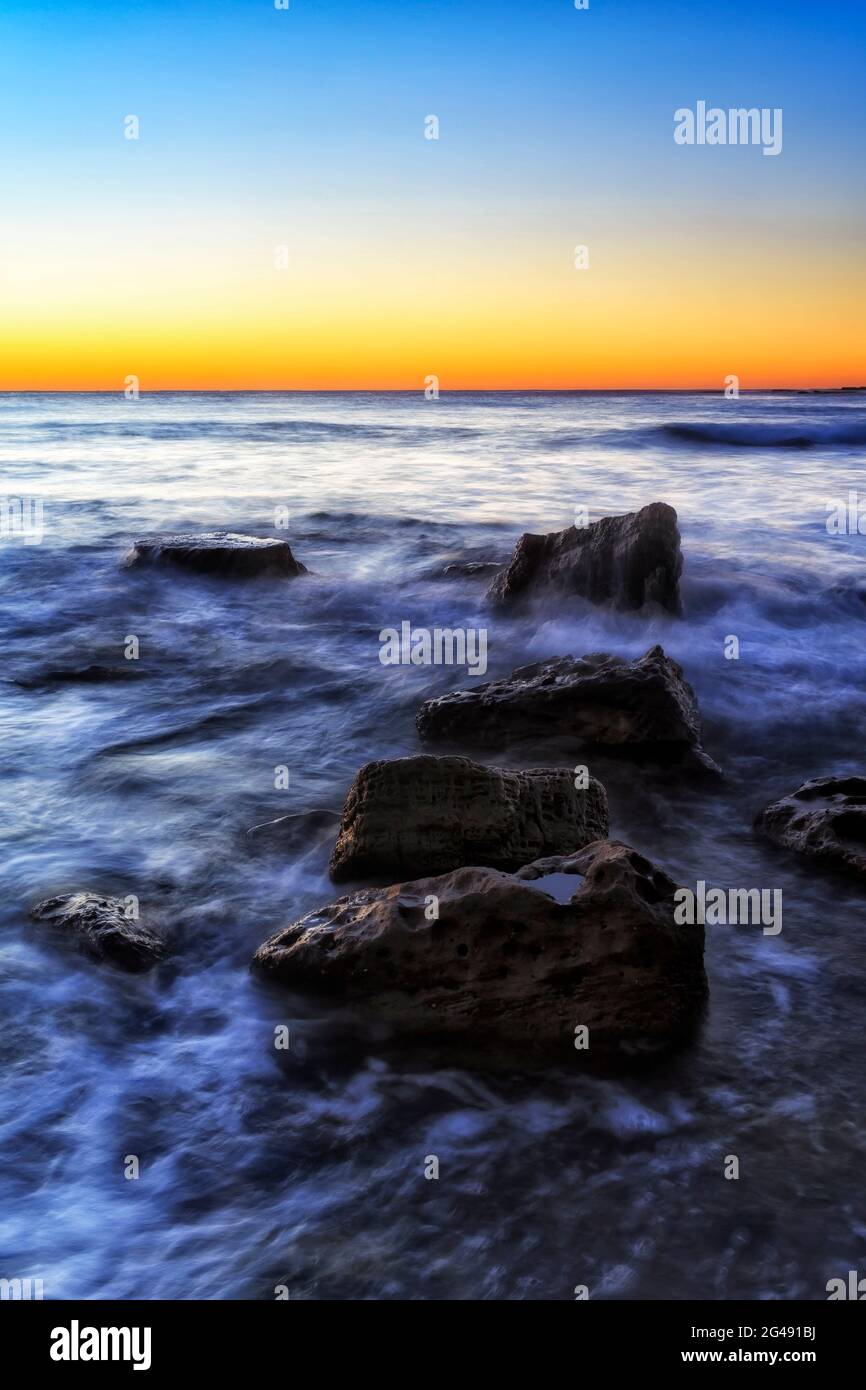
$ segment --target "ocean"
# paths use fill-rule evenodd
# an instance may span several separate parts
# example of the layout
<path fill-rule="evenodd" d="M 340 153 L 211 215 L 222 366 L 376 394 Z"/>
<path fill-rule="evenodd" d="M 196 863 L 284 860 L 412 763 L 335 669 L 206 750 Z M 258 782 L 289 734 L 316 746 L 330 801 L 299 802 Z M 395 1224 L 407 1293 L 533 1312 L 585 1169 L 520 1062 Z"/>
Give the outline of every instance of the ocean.
<path fill-rule="evenodd" d="M 856 528 L 866 431 L 866 394 L 444 393 L 437 402 L 406 393 L 74 394 L 0 395 L 0 495 L 40 503 L 41 535 L 0 535 L 3 754 L 0 958 L 3 1066 L 0 1087 L 0 1277 L 42 1278 L 46 1298 L 234 1298 L 365 1299 L 571 1299 L 580 1284 L 595 1298 L 825 1299 L 825 1283 L 866 1261 L 863 1023 L 866 953 L 862 892 L 753 836 L 754 813 L 814 774 L 860 771 L 866 683 L 866 539 Z M 658 862 L 680 883 L 781 890 L 785 925 L 775 938 L 750 925 L 706 928 L 710 1007 L 696 1043 L 640 1076 L 589 1076 L 568 1058 L 552 1066 L 457 1061 L 441 1049 L 404 1047 L 375 1024 L 355 1025 L 324 1003 L 270 989 L 248 971 L 253 949 L 284 924 L 339 895 L 326 876 L 330 843 L 313 833 L 282 849 L 245 832 L 281 815 L 339 807 L 361 764 L 418 751 L 413 717 L 423 699 L 477 680 L 456 667 L 381 664 L 379 631 L 402 625 L 487 630 L 487 680 L 542 657 L 600 651 L 635 656 L 657 643 L 682 664 L 704 711 L 704 746 L 727 774 L 720 785 L 665 787 L 644 778 L 611 789 L 612 832 Z M 678 509 L 684 558 L 682 619 L 541 604 L 528 615 L 490 615 L 479 574 L 441 575 L 446 564 L 505 561 L 519 535 L 633 510 L 656 499 Z M 81 887 L 134 896 L 172 924 L 173 957 L 153 973 L 132 977 L 63 949 L 27 916 L 38 899 Z M 144 532 L 218 529 L 286 537 L 310 576 L 235 584 L 167 569 L 124 570 L 124 552 Z M 439 1156 L 440 1179 L 424 1179 L 426 1156 Z M 727 1156 L 739 1156 L 740 1179 L 724 1178 Z M 289 1027 L 290 1049 L 274 1048 L 278 1027 Z"/>

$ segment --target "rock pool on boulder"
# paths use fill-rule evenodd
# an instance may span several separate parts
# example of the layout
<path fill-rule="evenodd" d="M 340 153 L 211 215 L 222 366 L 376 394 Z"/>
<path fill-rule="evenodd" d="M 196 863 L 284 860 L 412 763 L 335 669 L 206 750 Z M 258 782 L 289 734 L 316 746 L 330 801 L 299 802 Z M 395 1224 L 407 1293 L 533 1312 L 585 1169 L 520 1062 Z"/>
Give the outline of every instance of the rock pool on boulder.
<path fill-rule="evenodd" d="M 164 957 L 166 949 L 162 938 L 149 927 L 128 915 L 126 902 L 120 898 L 102 896 L 88 891 L 58 896 L 42 901 L 31 910 L 31 917 L 67 933 L 80 950 L 94 960 L 112 962 L 131 972 L 140 972 L 148 969 Z"/>
<path fill-rule="evenodd" d="M 245 578 L 267 575 L 281 577 L 294 577 L 307 573 L 306 567 L 296 560 L 287 542 L 276 538 L 260 538 L 236 533 L 217 531 L 197 534 L 153 535 L 143 537 L 134 543 L 123 562 L 127 567 L 167 563 L 203 573 L 232 578 Z"/>
<path fill-rule="evenodd" d="M 590 654 L 581 658 L 557 657 L 518 669 L 503 679 L 452 692 L 423 704 L 415 720 L 422 742 L 503 749 L 517 743 L 539 743 L 560 738 L 577 748 L 605 747 L 696 770 L 719 771 L 716 765 L 700 746 L 701 722 L 696 696 L 678 663 L 667 657 L 660 646 L 653 646 L 643 657 L 630 661 L 605 654 Z"/>
<path fill-rule="evenodd" d="M 621 842 L 599 841 L 570 856 L 545 858 L 511 874 L 484 867 L 465 867 L 446 874 L 380 888 L 365 888 L 304 916 L 265 942 L 255 954 L 252 967 L 281 985 L 365 1007 L 403 1033 L 430 1038 L 445 1036 L 483 1045 L 494 1038 L 531 1050 L 543 1049 L 576 1060 L 575 1030 L 588 1028 L 586 1061 L 634 1057 L 664 1050 L 690 1037 L 708 994 L 703 962 L 704 929 L 674 922 L 674 881 L 647 859 Z M 574 893 L 567 892 L 567 876 L 574 877 Z"/>
<path fill-rule="evenodd" d="M 821 861 L 830 867 L 844 869 L 866 878 L 866 775 L 820 777 L 806 782 L 791 794 L 765 807 L 755 819 L 755 828 L 779 845 L 807 857 Z"/>
<path fill-rule="evenodd" d="M 517 770 L 485 767 L 464 757 L 415 756 L 369 763 L 359 770 L 345 800 L 338 837 L 330 860 L 333 880 L 374 879 L 393 882 L 397 878 L 445 872 L 470 863 L 512 870 L 541 855 L 569 853 L 607 835 L 609 827 L 607 799 L 603 785 L 590 777 L 586 789 L 576 789 L 572 770 L 552 767 Z"/>
<path fill-rule="evenodd" d="M 607 517 L 580 528 L 572 526 L 562 531 L 545 534 L 523 534 L 507 567 L 493 580 L 486 593 L 490 602 L 499 607 L 541 592 L 554 592 L 564 596 L 579 596 L 595 604 L 626 610 L 638 610 L 652 604 L 678 616 L 681 611 L 679 588 L 682 560 L 676 510 L 663 502 L 654 502 L 631 514 Z"/>

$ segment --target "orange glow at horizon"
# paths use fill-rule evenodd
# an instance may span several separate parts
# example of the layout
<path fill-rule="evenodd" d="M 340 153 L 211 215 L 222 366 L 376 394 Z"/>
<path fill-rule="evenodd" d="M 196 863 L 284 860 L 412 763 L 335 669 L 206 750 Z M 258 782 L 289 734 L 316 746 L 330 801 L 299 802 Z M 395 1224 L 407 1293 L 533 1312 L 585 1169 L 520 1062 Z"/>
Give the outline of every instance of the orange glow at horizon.
<path fill-rule="evenodd" d="M 598 239 L 587 270 L 574 269 L 569 248 L 519 238 L 494 254 L 467 237 L 437 253 L 411 243 L 402 258 L 389 257 L 371 233 L 354 259 L 336 244 L 309 240 L 294 248 L 287 271 L 273 268 L 271 249 L 227 238 L 203 252 L 193 238 L 130 265 L 106 244 L 74 241 L 62 260 L 52 262 L 47 248 L 29 247 L 32 275 L 7 275 L 0 349 L 0 390 L 122 390 L 126 376 L 136 375 L 143 393 L 156 390 L 422 390 L 426 376 L 437 375 L 441 389 L 719 389 L 732 373 L 743 388 L 859 386 L 866 381 L 861 318 L 866 272 L 853 258 L 815 266 L 798 246 L 773 240 L 722 248 L 719 238 L 699 246 L 685 235 L 669 244 L 656 231 L 653 239 L 637 246 L 623 234 Z"/>
<path fill-rule="evenodd" d="M 3 185 L 6 215 L 0 222 L 0 390 L 118 390 L 134 375 L 142 392 L 176 389 L 421 390 L 430 375 L 448 389 L 720 389 L 733 374 L 743 389 L 858 386 L 866 383 L 862 321 L 866 292 L 860 160 L 863 142 L 861 17 L 831 16 L 818 7 L 751 5 L 742 25 L 731 25 L 726 6 L 683 6 L 675 24 L 646 2 L 578 13 L 570 4 L 488 6 L 477 4 L 271 6 L 141 3 L 128 9 L 75 0 L 34 21 L 33 5 L 13 4 L 4 19 Z M 784 113 L 784 142 L 772 158 L 752 144 L 683 146 L 675 140 L 675 112 L 701 98 L 701 87 L 725 106 L 748 100 Z M 575 245 L 589 247 L 589 268 L 575 267 Z M 428 138 L 426 112 L 437 112 L 436 138 Z"/>

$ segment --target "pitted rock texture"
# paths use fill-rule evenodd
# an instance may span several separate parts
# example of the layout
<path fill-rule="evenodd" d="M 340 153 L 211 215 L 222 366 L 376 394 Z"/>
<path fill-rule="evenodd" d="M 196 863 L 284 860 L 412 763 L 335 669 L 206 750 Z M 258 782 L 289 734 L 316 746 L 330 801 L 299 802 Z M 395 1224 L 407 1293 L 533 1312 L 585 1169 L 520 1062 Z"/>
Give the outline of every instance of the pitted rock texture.
<path fill-rule="evenodd" d="M 537 743 L 557 737 L 583 747 L 603 746 L 657 757 L 660 761 L 718 770 L 701 746 L 701 720 L 696 696 L 678 663 L 667 657 L 660 646 L 654 646 L 641 658 L 630 661 L 606 654 L 590 654 L 581 658 L 559 657 L 517 669 L 506 678 L 449 693 L 422 705 L 415 722 L 422 742 L 502 749 L 516 743 Z"/>
<path fill-rule="evenodd" d="M 779 845 L 833 867 L 866 876 L 866 776 L 851 775 L 816 778 L 806 782 L 790 795 L 766 806 L 756 818 L 755 828 Z"/>
<path fill-rule="evenodd" d="M 234 533 L 218 531 L 200 534 L 157 535 L 144 537 L 135 542 L 124 561 L 127 567 L 165 563 L 212 575 L 235 578 L 248 578 L 262 575 L 293 577 L 307 573 L 306 568 L 296 560 L 287 542 L 276 538 L 260 538 Z"/>
<path fill-rule="evenodd" d="M 30 911 L 33 918 L 64 932 L 83 953 L 96 961 L 110 961 L 131 972 L 140 972 L 148 969 L 164 957 L 166 949 L 163 939 L 148 926 L 129 917 L 123 899 L 103 896 L 87 891 L 47 898 Z"/>
<path fill-rule="evenodd" d="M 676 510 L 664 503 L 654 502 L 634 513 L 603 518 L 586 526 L 542 535 L 527 533 L 522 536 L 506 569 L 494 578 L 487 592 L 488 600 L 498 607 L 544 592 L 583 597 L 590 602 L 622 610 L 638 610 L 653 605 L 678 615 L 681 611 L 679 588 L 682 560 Z"/>
<path fill-rule="evenodd" d="M 573 1062 L 583 1060 L 575 1050 L 575 1029 L 588 1027 L 587 1062 L 613 1055 L 633 1057 L 669 1048 L 691 1036 L 708 994 L 703 962 L 704 928 L 674 922 L 674 882 L 646 858 L 620 842 L 600 840 L 574 855 L 544 858 L 511 875 L 486 867 L 466 867 L 443 875 L 355 892 L 304 916 L 265 942 L 254 955 L 253 968 L 290 989 L 307 990 L 364 1007 L 406 1034 L 425 1037 L 452 1036 L 482 1047 L 494 1037 L 527 1050 L 550 1049 Z"/>
<path fill-rule="evenodd" d="M 465 757 L 418 756 L 368 763 L 357 774 L 344 804 L 339 834 L 331 858 L 331 877 L 336 881 L 367 878 L 388 880 L 444 872 L 471 863 L 511 870 L 543 854 L 569 853 L 609 833 L 607 798 L 603 786 L 591 777 L 585 790 L 576 789 L 572 769 L 542 768 L 516 771 L 485 767 Z"/>

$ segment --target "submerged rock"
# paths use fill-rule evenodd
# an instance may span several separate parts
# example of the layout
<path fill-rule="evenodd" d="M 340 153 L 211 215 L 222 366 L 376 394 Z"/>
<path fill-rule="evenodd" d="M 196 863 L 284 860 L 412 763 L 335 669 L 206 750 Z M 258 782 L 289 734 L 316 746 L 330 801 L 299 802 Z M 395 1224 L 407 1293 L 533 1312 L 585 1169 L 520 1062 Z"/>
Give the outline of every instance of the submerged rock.
<path fill-rule="evenodd" d="M 276 538 L 259 538 L 235 533 L 219 531 L 199 534 L 156 535 L 144 537 L 135 542 L 125 559 L 125 566 L 153 565 L 165 562 L 204 573 L 227 577 L 250 577 L 262 575 L 293 577 L 307 573 L 306 568 L 295 559 L 287 542 Z"/>
<path fill-rule="evenodd" d="M 324 808 L 314 808 L 301 812 L 291 813 L 250 827 L 245 833 L 249 848 L 290 853 L 303 852 L 332 838 L 339 828 L 341 814 L 339 810 Z"/>
<path fill-rule="evenodd" d="M 264 943 L 255 954 L 252 966 L 283 986 L 317 992 L 366 1007 L 402 1031 L 420 1036 L 460 1035 L 469 1042 L 483 1043 L 495 1037 L 527 1049 L 553 1049 L 574 1060 L 576 1028 L 588 1028 L 586 1060 L 665 1049 L 689 1037 L 708 994 L 703 961 L 704 927 L 677 924 L 674 919 L 674 883 L 664 872 L 623 843 L 601 840 L 570 856 L 545 858 L 510 874 L 484 867 L 465 867 L 443 875 L 355 892 L 296 921 Z"/>
<path fill-rule="evenodd" d="M 96 663 L 78 667 L 45 668 L 28 675 L 13 678 L 13 684 L 26 689 L 39 689 L 45 686 L 71 684 L 93 685 L 138 678 L 139 673 L 134 669 L 134 663 L 130 662 L 120 666 L 110 667 Z"/>
<path fill-rule="evenodd" d="M 80 949 L 91 958 L 100 961 L 111 961 L 130 972 L 145 971 L 165 956 L 165 943 L 151 928 L 127 916 L 124 900 L 112 897 L 105 897 L 85 890 L 76 893 L 58 896 L 42 901 L 32 909 L 31 917 L 68 933 Z"/>
<path fill-rule="evenodd" d="M 440 873 L 471 863 L 511 870 L 541 855 L 569 853 L 608 834 L 607 796 L 601 783 L 590 777 L 586 790 L 576 790 L 571 769 L 543 768 L 516 771 L 485 767 L 464 757 L 417 756 L 368 763 L 357 774 L 345 801 L 338 837 L 331 858 L 331 877 L 336 881 L 365 878 L 389 879 Z"/>
<path fill-rule="evenodd" d="M 643 657 L 630 661 L 605 654 L 590 654 L 579 659 L 562 656 L 520 668 L 506 678 L 449 693 L 422 705 L 416 719 L 419 735 L 425 743 L 445 743 L 502 749 L 516 743 L 559 739 L 578 748 L 601 746 L 679 766 L 718 771 L 715 762 L 700 748 L 701 722 L 696 696 L 678 663 L 666 656 L 661 646 L 653 646 Z"/>
<path fill-rule="evenodd" d="M 655 502 L 634 513 L 603 518 L 586 526 L 542 535 L 527 533 L 522 536 L 506 569 L 493 580 L 487 592 L 490 601 L 501 606 L 545 591 L 582 597 L 590 602 L 624 610 L 638 610 L 652 604 L 678 615 L 681 611 L 679 588 L 682 560 L 676 510 L 664 503 Z"/>
<path fill-rule="evenodd" d="M 791 794 L 765 807 L 755 819 L 755 828 L 779 845 L 837 868 L 848 870 L 866 877 L 866 775 L 818 777 L 806 782 Z"/>
<path fill-rule="evenodd" d="M 493 561 L 457 561 L 446 564 L 441 570 L 437 572 L 437 576 L 449 579 L 462 578 L 488 578 L 492 575 L 498 573 L 503 567 L 501 563 Z"/>

